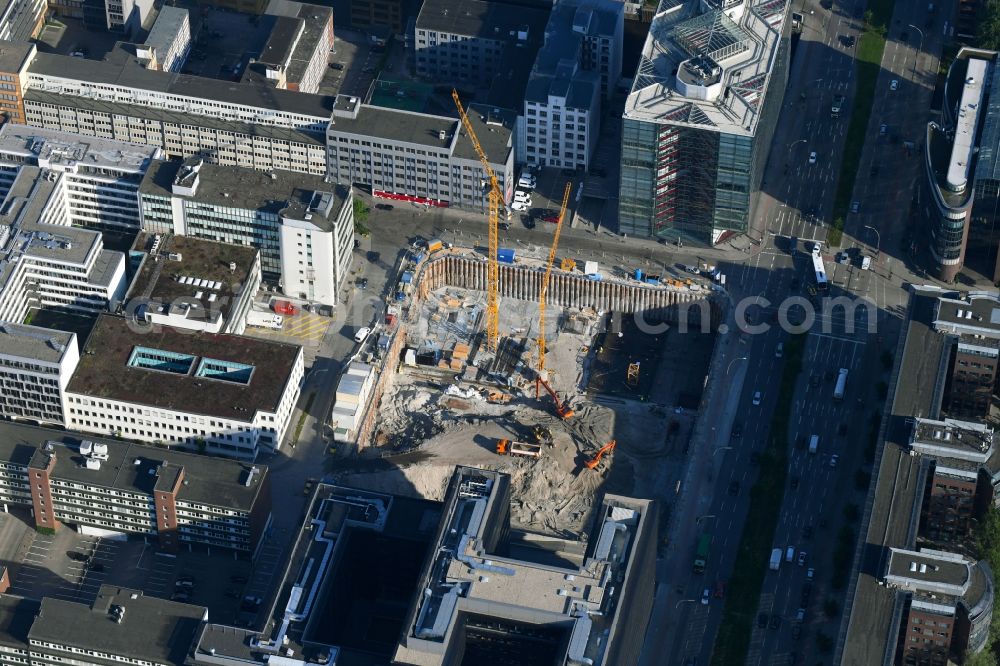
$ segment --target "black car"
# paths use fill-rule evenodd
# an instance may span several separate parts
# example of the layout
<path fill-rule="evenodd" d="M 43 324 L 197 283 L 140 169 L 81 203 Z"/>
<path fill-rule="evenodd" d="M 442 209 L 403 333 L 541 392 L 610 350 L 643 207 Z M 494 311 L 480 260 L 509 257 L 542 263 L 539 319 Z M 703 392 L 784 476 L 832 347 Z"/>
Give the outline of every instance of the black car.
<path fill-rule="evenodd" d="M 342 63 L 338 62 L 333 62 L 335 63 L 330 63 L 330 68 L 331 68 L 335 70 L 341 71 L 344 69 L 344 65 Z"/>
<path fill-rule="evenodd" d="M 353 241 L 353 247 L 356 251 L 357 250 L 361 247 L 361 242 L 358 238 Z"/>
<path fill-rule="evenodd" d="M 358 280 L 358 287 L 361 289 L 366 289 L 368 285 L 368 281 L 369 282 L 367 278 L 362 278 Z"/>
<path fill-rule="evenodd" d="M 87 561 L 87 568 L 90 572 L 99 573 L 104 572 L 105 568 L 102 563 L 91 560 Z"/>
<path fill-rule="evenodd" d="M 390 211 L 394 209 L 394 206 L 390 204 L 381 203 L 375 205 L 375 208 L 379 210 Z"/>
<path fill-rule="evenodd" d="M 83 562 L 88 560 L 88 555 L 77 551 L 67 551 L 67 557 L 72 560 L 77 561 Z"/>
<path fill-rule="evenodd" d="M 734 496 L 739 494 L 740 488 L 740 484 L 738 481 L 734 480 L 730 482 L 728 489 L 728 494 Z"/>
<path fill-rule="evenodd" d="M 740 438 L 742 435 L 742 424 L 738 422 L 735 422 L 732 428 L 731 434 L 733 438 Z"/>
<path fill-rule="evenodd" d="M 766 628 L 768 622 L 768 618 L 767 614 L 762 612 L 758 614 L 757 620 L 757 624 L 758 628 Z"/>
<path fill-rule="evenodd" d="M 772 614 L 770 621 L 770 628 L 776 630 L 780 628 L 782 620 L 780 615 L 776 614 Z"/>

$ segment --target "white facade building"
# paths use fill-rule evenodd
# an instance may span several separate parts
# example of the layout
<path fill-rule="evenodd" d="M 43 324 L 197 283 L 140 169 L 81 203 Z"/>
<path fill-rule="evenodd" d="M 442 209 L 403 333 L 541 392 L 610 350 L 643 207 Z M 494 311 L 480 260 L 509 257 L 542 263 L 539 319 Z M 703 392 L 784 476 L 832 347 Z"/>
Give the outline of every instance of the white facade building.
<path fill-rule="evenodd" d="M 140 189 L 140 203 L 144 229 L 152 233 L 171 233 L 260 248 L 262 273 L 266 279 L 277 282 L 284 294 L 331 306 L 336 304 L 336 295 L 347 279 L 352 257 L 354 229 L 353 194 L 349 187 L 327 183 L 322 178 L 282 171 L 267 173 L 245 169 L 226 168 L 193 158 L 185 162 L 158 162 L 150 169 Z"/>
<path fill-rule="evenodd" d="M 189 13 L 187 9 L 164 4 L 160 9 L 153 26 L 145 42 L 137 47 L 137 55 L 147 68 L 167 72 L 177 72 L 182 68 L 191 46 L 191 37 Z"/>
<path fill-rule="evenodd" d="M 32 307 L 51 306 L 97 313 L 122 299 L 125 291 L 125 256 L 121 253 L 104 249 L 101 233 L 70 226 L 61 189 L 65 185 L 59 174 L 27 165 L 21 169 L 7 193 L 0 211 L 0 321 L 22 322 Z"/>
<path fill-rule="evenodd" d="M 182 157 L 200 154 L 215 163 L 266 170 L 280 169 L 320 175 L 326 174 L 325 134 L 334 100 L 330 97 L 245 85 L 220 84 L 219 80 L 147 69 L 126 49 L 115 49 L 101 61 L 35 52 L 20 83 L 27 125 L 56 129 L 74 133 L 161 147 L 167 156 Z"/>
<path fill-rule="evenodd" d="M 73 133 L 9 123 L 0 126 L 0 196 L 6 194 L 20 169 L 25 165 L 40 167 L 60 175 L 61 185 L 58 189 L 63 198 L 63 206 L 70 225 L 114 229 L 138 229 L 140 225 L 137 192 L 146 170 L 154 159 L 161 157 L 162 151 L 156 147 L 96 138 L 85 140 Z"/>
<path fill-rule="evenodd" d="M 31 326 L 25 326 L 8 322 L 0 322 L 0 416 L 5 418 L 63 425 L 63 392 L 79 360 L 79 351 L 75 334 Z"/>
<path fill-rule="evenodd" d="M 260 452 L 277 452 L 287 431 L 299 393 L 304 371 L 302 347 L 236 335 L 181 332 L 168 327 L 140 328 L 124 317 L 100 315 L 66 391 L 66 427 L 102 435 L 114 434 L 128 440 L 159 443 L 243 459 L 255 459 Z"/>
<path fill-rule="evenodd" d="M 331 415 L 331 426 L 336 440 L 342 442 L 354 442 L 357 437 L 357 432 L 367 408 L 377 375 L 373 367 L 364 363 L 354 362 L 349 367 L 338 383 L 334 404 Z"/>

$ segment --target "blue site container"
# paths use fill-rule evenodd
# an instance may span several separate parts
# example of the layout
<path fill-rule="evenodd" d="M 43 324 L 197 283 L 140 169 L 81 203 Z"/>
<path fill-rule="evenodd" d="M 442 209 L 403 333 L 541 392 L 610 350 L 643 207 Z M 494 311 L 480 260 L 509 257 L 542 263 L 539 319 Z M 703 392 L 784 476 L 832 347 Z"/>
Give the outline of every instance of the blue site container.
<path fill-rule="evenodd" d="M 408 271 L 402 273 L 401 280 L 402 284 L 410 284 L 413 279 L 413 273 Z"/>
<path fill-rule="evenodd" d="M 514 263 L 515 251 L 514 249 L 504 248 L 499 248 L 497 251 L 497 260 L 503 263 L 512 264 Z"/>
<path fill-rule="evenodd" d="M 634 271 L 634 279 L 638 281 L 642 281 L 643 279 L 643 272 L 641 268 L 636 268 Z"/>

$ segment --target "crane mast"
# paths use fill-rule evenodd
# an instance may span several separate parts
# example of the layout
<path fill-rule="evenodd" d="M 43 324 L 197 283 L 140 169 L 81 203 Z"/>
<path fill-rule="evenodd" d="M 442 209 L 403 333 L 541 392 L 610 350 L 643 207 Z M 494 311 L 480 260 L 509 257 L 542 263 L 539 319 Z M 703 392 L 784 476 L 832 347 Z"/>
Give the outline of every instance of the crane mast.
<path fill-rule="evenodd" d="M 561 207 L 557 221 L 552 244 L 549 253 L 544 275 L 539 294 L 539 335 L 537 340 L 538 352 L 538 361 L 537 370 L 540 376 L 545 370 L 545 355 L 546 351 L 545 328 L 546 295 L 555 258 L 563 220 L 567 210 L 569 198 L 572 188 L 572 182 L 567 182 L 564 191 Z"/>
<path fill-rule="evenodd" d="M 489 183 L 488 202 L 488 250 L 487 273 L 487 302 L 486 315 L 487 347 L 488 351 L 496 351 L 499 338 L 499 324 L 498 320 L 499 306 L 499 275 L 498 252 L 499 246 L 498 235 L 500 207 L 505 206 L 503 194 L 498 184 L 497 179 L 474 131 L 456 90 L 452 89 L 452 96 L 463 125 L 483 166 Z"/>

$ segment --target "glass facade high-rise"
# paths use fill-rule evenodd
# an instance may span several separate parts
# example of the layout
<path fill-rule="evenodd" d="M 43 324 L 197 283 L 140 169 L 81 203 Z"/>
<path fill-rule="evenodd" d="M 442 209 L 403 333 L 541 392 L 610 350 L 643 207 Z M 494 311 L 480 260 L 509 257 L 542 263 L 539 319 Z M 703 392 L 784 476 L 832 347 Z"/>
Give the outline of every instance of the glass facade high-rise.
<path fill-rule="evenodd" d="M 708 5 L 709 9 L 689 19 L 691 13 L 672 11 L 682 3 L 677 0 L 663 0 L 650 30 L 623 118 L 619 202 L 619 231 L 628 235 L 713 244 L 734 233 L 746 233 L 753 213 L 754 193 L 758 190 L 782 103 L 788 74 L 788 41 L 782 30 L 788 6 L 783 0 L 751 6 L 750 2 L 726 2 L 727 14 L 707 3 L 697 3 L 692 12 Z"/>

